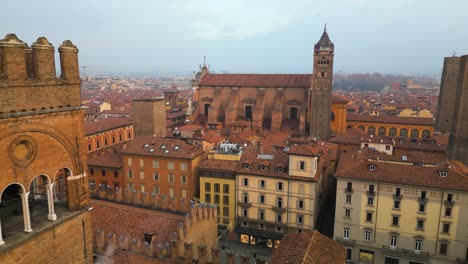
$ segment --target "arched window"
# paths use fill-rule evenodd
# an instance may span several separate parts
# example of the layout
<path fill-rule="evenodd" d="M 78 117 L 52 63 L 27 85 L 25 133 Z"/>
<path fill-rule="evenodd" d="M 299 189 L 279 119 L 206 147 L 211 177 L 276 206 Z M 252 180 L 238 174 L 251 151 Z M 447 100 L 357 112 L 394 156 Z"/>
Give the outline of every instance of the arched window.
<path fill-rule="evenodd" d="M 400 137 L 407 137 L 408 135 L 408 129 L 404 128 L 403 128 L 401 129 L 400 130 Z"/>
<path fill-rule="evenodd" d="M 361 125 L 357 127 L 359 128 L 357 129 L 364 131 L 365 131 L 365 127 L 362 125 Z"/>
<path fill-rule="evenodd" d="M 378 135 L 381 136 L 385 136 L 386 134 L 386 128 L 384 127 L 379 127 L 378 131 Z"/>
<path fill-rule="evenodd" d="M 368 128 L 368 134 L 371 135 L 375 135 L 375 127 L 371 126 L 369 127 Z"/>
<path fill-rule="evenodd" d="M 389 130 L 389 136 L 392 137 L 396 137 L 397 135 L 397 129 L 393 127 L 392 126 Z"/>
<path fill-rule="evenodd" d="M 425 138 L 429 138 L 430 136 L 430 131 L 426 129 L 422 131 L 422 137 Z"/>
<path fill-rule="evenodd" d="M 335 119 L 335 115 L 333 111 L 331 113 L 331 121 L 334 121 Z"/>
<path fill-rule="evenodd" d="M 418 138 L 419 136 L 419 130 L 417 129 L 412 129 L 411 132 L 411 138 Z"/>

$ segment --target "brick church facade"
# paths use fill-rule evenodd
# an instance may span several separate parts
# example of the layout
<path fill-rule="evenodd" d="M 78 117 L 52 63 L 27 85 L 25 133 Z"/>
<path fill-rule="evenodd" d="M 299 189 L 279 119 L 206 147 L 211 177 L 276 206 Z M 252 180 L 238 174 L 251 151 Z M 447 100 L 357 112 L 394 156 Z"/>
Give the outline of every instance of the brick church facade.
<path fill-rule="evenodd" d="M 278 131 L 285 127 L 293 127 L 298 129 L 297 134 L 308 135 L 323 139 L 328 138 L 330 131 L 330 121 L 332 105 L 332 87 L 334 44 L 330 40 L 325 28 L 321 37 L 314 47 L 313 74 L 211 74 L 205 64 L 197 74 L 193 82 L 195 107 L 193 115 L 194 119 L 203 120 L 208 127 L 220 127 L 222 123 L 227 127 L 233 126 L 238 122 L 249 122 L 253 129 L 268 129 L 272 131 Z"/>

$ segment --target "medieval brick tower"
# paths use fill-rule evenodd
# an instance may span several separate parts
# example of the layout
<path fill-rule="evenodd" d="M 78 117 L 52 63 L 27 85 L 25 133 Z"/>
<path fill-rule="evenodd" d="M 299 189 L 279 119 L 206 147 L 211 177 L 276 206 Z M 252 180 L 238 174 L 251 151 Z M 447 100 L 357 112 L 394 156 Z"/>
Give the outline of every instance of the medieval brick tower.
<path fill-rule="evenodd" d="M 331 41 L 327 33 L 325 25 L 324 31 L 319 41 L 314 45 L 314 57 L 313 72 L 311 80 L 311 84 L 309 90 L 309 104 L 310 136 L 325 140 L 328 138 L 330 129 L 330 124 L 332 93 L 333 67 L 334 51 L 334 45 Z"/>
<path fill-rule="evenodd" d="M 30 47 L 13 34 L 8 34 L 5 38 L 0 40 L 0 220 L 0 263 L 92 263 L 92 233 L 90 223 L 90 213 L 87 209 L 89 194 L 86 173 L 86 154 L 84 144 L 83 110 L 81 106 L 78 50 L 71 41 L 64 41 L 58 50 L 60 58 L 61 74 L 60 78 L 56 78 L 55 55 L 55 48 L 45 37 L 40 37 Z"/>

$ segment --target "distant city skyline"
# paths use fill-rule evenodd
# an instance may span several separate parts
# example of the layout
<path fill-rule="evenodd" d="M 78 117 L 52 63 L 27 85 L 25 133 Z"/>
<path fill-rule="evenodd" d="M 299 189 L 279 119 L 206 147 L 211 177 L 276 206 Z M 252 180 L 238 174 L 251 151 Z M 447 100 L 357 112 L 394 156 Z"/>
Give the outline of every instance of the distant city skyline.
<path fill-rule="evenodd" d="M 321 36 L 325 22 L 331 39 L 335 44 L 335 72 L 358 73 L 371 73 L 375 72 L 414 75 L 419 74 L 440 75 L 445 56 L 468 54 L 468 21 L 464 14 L 468 7 L 468 0 L 437 1 L 433 0 L 394 0 L 391 4 L 381 1 L 359 0 L 335 0 L 319 2 L 308 0 L 300 0 L 288 2 L 273 0 L 202 1 L 190 0 L 158 1 L 143 0 L 137 1 L 52 1 L 5 0 L 0 3 L 4 23 L 0 24 L 0 38 L 9 33 L 14 33 L 29 45 L 41 36 L 46 36 L 56 49 L 64 39 L 70 39 L 80 50 L 80 65 L 90 72 L 146 73 L 151 72 L 196 72 L 205 55 L 212 70 L 236 73 L 310 73 L 312 69 L 313 46 Z"/>

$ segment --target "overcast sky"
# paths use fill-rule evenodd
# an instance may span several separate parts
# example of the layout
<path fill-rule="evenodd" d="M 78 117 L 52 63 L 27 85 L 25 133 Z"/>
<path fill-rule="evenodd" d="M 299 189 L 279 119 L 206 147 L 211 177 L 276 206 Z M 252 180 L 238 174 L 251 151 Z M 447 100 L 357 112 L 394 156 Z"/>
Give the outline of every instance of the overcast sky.
<path fill-rule="evenodd" d="M 328 23 L 327 30 L 335 46 L 335 70 L 350 73 L 374 72 L 412 74 L 440 74 L 444 56 L 450 56 L 455 52 L 459 55 L 468 54 L 468 0 L 289 0 L 237 0 L 233 1 L 219 0 L 53 0 L 0 0 L 1 19 L 0 28 L 0 38 L 9 33 L 16 33 L 19 38 L 30 44 L 40 36 L 45 36 L 57 48 L 63 40 L 70 39 L 78 46 L 80 63 L 95 71 L 154 72 L 190 71 L 197 70 L 205 55 L 212 70 L 218 71 L 264 73 L 310 73 L 312 68 L 313 46 L 322 35 L 324 23 Z"/>

